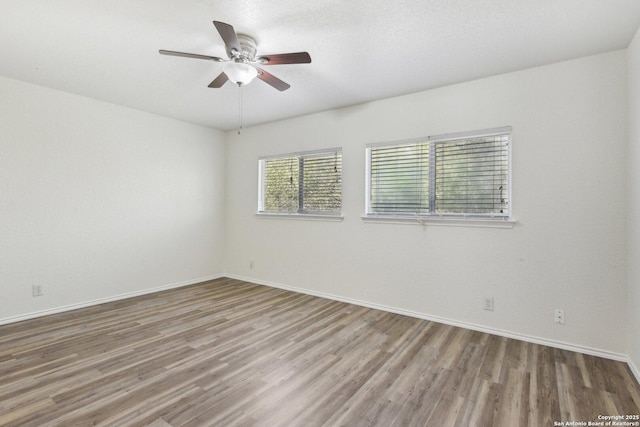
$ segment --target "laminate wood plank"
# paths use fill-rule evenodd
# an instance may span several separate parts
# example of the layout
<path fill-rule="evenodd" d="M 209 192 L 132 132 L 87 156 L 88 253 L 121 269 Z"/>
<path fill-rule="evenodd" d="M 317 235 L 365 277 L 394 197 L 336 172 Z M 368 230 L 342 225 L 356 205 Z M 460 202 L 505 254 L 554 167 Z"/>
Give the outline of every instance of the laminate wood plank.
<path fill-rule="evenodd" d="M 8 411 L 4 412 L 0 417 L 0 425 L 8 427 L 17 426 L 23 426 L 25 418 L 33 414 L 37 414 L 55 407 L 55 402 L 47 398 L 45 398 L 40 400 L 34 401 L 24 405 L 18 405 L 8 408 Z"/>
<path fill-rule="evenodd" d="M 585 387 L 583 378 L 579 367 L 575 364 L 556 363 L 556 378 L 557 376 L 560 391 L 559 395 L 560 401 L 560 405 L 565 411 L 561 413 L 564 419 L 580 420 L 585 419 L 593 419 L 599 414 L 591 414 L 587 413 L 587 396 L 589 389 Z"/>
<path fill-rule="evenodd" d="M 455 427 L 460 425 L 458 422 L 458 417 L 461 411 L 466 405 L 469 402 L 455 393 L 451 393 L 445 390 L 438 401 L 434 409 L 425 423 L 426 426 L 430 426 Z"/>
<path fill-rule="evenodd" d="M 559 386 L 556 375 L 556 369 L 555 364 L 545 363 L 540 363 L 534 366 L 535 370 L 531 376 L 529 398 L 530 411 L 529 418 L 529 425 L 533 427 L 538 426 L 553 425 L 554 421 L 561 421 L 559 396 L 558 394 Z M 539 360 L 545 360 L 544 353 Z"/>
<path fill-rule="evenodd" d="M 495 414 L 494 425 L 505 425 L 514 424 L 520 427 L 525 427 L 529 425 L 529 404 L 530 374 L 520 370 L 509 368 L 506 374 L 500 397 L 500 403 Z"/>
<path fill-rule="evenodd" d="M 397 412 L 402 405 L 392 401 L 384 395 L 396 379 L 386 371 L 381 370 L 366 385 L 361 388 L 357 394 L 344 403 L 340 409 L 334 412 L 326 421 L 326 425 L 391 425 Z M 349 424 L 344 420 L 355 420 L 355 423 Z"/>
<path fill-rule="evenodd" d="M 450 369 L 458 363 L 462 354 L 459 350 L 461 345 L 464 346 L 466 343 L 465 337 L 466 331 L 463 329 L 454 329 L 444 328 L 443 332 L 437 336 L 443 340 L 437 345 L 438 353 L 436 360 L 434 361 L 437 366 Z"/>
<path fill-rule="evenodd" d="M 628 378 L 633 376 L 629 367 L 625 364 L 619 363 L 609 360 L 603 360 L 602 363 L 606 370 L 606 374 L 613 384 L 613 391 L 610 393 L 620 402 L 619 407 L 620 413 L 629 414 L 636 414 L 640 405 L 640 387 L 637 387 L 638 382 L 628 381 Z"/>
<path fill-rule="evenodd" d="M 491 382 L 477 376 L 476 383 L 473 388 L 473 399 L 459 416 L 457 420 L 459 425 L 465 425 L 483 427 L 493 427 L 495 415 L 497 411 L 500 400 L 502 385 Z M 512 425 L 515 425 L 515 419 Z"/>
<path fill-rule="evenodd" d="M 504 370 L 503 362 L 505 355 L 507 339 L 503 337 L 490 336 L 485 347 L 486 351 L 481 365 L 480 376 L 488 381 L 496 383 L 501 383 Z"/>
<path fill-rule="evenodd" d="M 283 420 L 295 416 L 305 409 L 310 402 L 314 402 L 325 393 L 324 387 L 332 385 L 332 379 L 322 373 L 331 372 L 341 360 L 333 354 L 325 354 L 317 359 L 310 360 L 305 364 L 296 365 L 292 368 L 287 369 L 287 374 L 280 382 L 274 383 L 257 395 L 255 404 L 243 411 L 253 418 L 260 420 L 268 425 L 269 421 L 281 423 L 273 425 L 283 425 Z"/>
<path fill-rule="evenodd" d="M 163 420 L 163 419 L 160 418 L 148 424 L 148 427 L 172 427 L 170 424 Z M 142 425 L 144 424 L 139 424 Z"/>
<path fill-rule="evenodd" d="M 624 363 L 505 338 L 232 279 L 221 279 L 12 324 L 0 326 L 0 426 L 150 426 L 159 427 L 198 426 L 434 426 L 546 426 L 558 421 L 595 421 L 598 414 L 640 414 L 640 386 Z"/>
<path fill-rule="evenodd" d="M 471 343 L 462 350 L 462 355 L 457 366 L 455 367 L 454 371 L 460 373 L 460 375 L 454 378 L 459 378 L 459 382 L 452 385 L 455 388 L 458 395 L 466 399 L 470 399 L 471 398 L 470 394 L 473 384 L 478 376 L 481 367 L 482 359 L 484 355 L 484 347 Z"/>
<path fill-rule="evenodd" d="M 380 423 L 388 426 L 396 417 L 395 412 L 404 405 L 404 397 L 395 395 L 395 391 L 402 386 L 397 383 L 405 380 L 411 383 L 411 374 L 403 374 L 408 367 L 416 369 L 425 369 L 434 362 L 437 356 L 438 350 L 426 345 L 431 332 L 431 325 L 423 322 L 411 322 L 408 329 L 402 333 L 403 340 L 394 339 L 392 346 L 382 346 L 379 350 L 389 354 L 389 358 L 371 378 L 368 382 L 364 384 L 352 398 L 344 402 L 343 407 L 336 411 L 333 417 L 329 419 L 330 424 L 350 425 L 343 420 L 348 419 L 352 421 L 357 420 L 364 413 L 368 414 L 366 418 L 372 423 Z M 399 329 L 395 331 L 399 334 L 403 331 Z M 390 325 L 390 329 L 395 329 L 394 325 Z"/>
<path fill-rule="evenodd" d="M 434 367 L 425 371 L 416 378 L 415 383 L 410 389 L 405 399 L 405 404 L 397 416 L 393 424 L 397 426 L 420 425 L 427 425 L 427 421 L 440 399 L 441 394 L 450 378 L 452 371 L 441 367 Z"/>

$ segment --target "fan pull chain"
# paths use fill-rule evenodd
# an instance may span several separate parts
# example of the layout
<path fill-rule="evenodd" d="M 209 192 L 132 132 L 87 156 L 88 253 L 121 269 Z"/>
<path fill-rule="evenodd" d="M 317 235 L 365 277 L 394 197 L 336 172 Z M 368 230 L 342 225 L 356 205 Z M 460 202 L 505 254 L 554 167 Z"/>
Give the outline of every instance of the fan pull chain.
<path fill-rule="evenodd" d="M 238 131 L 238 135 L 240 135 L 243 127 L 243 85 L 239 84 L 239 97 L 240 95 L 239 103 L 239 107 L 240 111 L 239 112 L 240 122 Z"/>

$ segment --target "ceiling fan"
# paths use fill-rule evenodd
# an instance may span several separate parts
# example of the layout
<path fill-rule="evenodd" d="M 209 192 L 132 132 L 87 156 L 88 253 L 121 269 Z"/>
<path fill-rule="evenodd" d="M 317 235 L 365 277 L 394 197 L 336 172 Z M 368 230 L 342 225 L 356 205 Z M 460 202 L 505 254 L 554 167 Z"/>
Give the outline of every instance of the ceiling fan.
<path fill-rule="evenodd" d="M 257 44 L 253 38 L 245 34 L 237 34 L 231 25 L 217 21 L 212 21 L 225 44 L 228 59 L 205 55 L 165 50 L 159 50 L 160 54 L 208 60 L 223 63 L 223 72 L 207 86 L 213 88 L 220 88 L 228 81 L 243 87 L 256 77 L 280 91 L 289 89 L 290 85 L 264 70 L 259 66 L 273 65 L 310 63 L 311 59 L 309 54 L 305 52 L 263 55 L 256 56 Z"/>

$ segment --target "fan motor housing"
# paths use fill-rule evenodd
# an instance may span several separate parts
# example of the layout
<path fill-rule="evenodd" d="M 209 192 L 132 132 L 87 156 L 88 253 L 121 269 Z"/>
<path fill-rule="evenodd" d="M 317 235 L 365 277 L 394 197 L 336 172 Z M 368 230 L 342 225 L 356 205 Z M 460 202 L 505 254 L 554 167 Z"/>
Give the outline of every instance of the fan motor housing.
<path fill-rule="evenodd" d="M 241 52 L 232 52 L 227 46 L 226 51 L 230 58 L 236 58 L 244 62 L 246 61 L 251 62 L 255 60 L 255 56 L 257 51 L 257 45 L 255 39 L 245 34 L 238 33 L 237 38 L 241 48 Z"/>

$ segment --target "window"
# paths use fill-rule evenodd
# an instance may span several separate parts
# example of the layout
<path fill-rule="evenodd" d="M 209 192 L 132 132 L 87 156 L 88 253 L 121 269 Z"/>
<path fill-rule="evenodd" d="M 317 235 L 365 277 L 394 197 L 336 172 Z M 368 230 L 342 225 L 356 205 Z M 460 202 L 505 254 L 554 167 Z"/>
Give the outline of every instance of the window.
<path fill-rule="evenodd" d="M 340 215 L 342 198 L 342 153 L 340 148 L 327 150 L 298 153 L 274 157 L 259 158 L 259 190 L 258 213 L 271 214 L 324 215 Z"/>
<path fill-rule="evenodd" d="M 371 144 L 367 146 L 367 192 L 366 215 L 370 217 L 400 217 L 404 216 L 497 219 L 510 219 L 510 196 L 511 184 L 510 169 L 511 127 L 480 131 L 429 137 L 393 143 Z"/>

